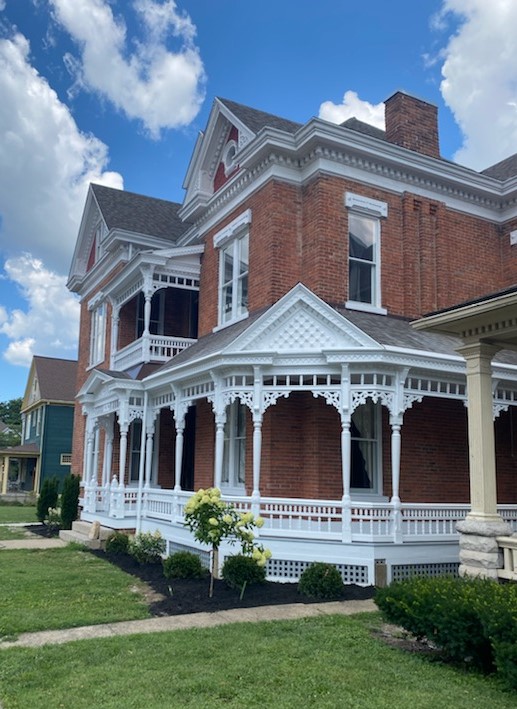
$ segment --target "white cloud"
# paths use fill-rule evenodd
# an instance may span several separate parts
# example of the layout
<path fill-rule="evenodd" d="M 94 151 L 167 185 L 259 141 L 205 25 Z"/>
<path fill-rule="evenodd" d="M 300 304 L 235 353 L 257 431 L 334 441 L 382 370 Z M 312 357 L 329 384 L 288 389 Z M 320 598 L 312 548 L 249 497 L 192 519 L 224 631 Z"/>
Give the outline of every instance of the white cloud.
<path fill-rule="evenodd" d="M 29 366 L 34 354 L 53 356 L 66 356 L 73 358 L 77 356 L 77 343 L 79 319 L 79 302 L 66 288 L 66 277 L 57 274 L 45 268 L 40 260 L 26 254 L 7 260 L 4 267 L 6 276 L 27 302 L 27 310 L 0 308 L 0 332 L 10 340 L 7 350 L 2 355 L 9 364 Z"/>
<path fill-rule="evenodd" d="M 337 105 L 328 100 L 320 105 L 319 117 L 328 121 L 339 124 L 352 117 L 372 125 L 380 129 L 384 129 L 384 103 L 374 104 L 361 100 L 356 92 L 350 90 L 345 92 L 342 103 Z"/>
<path fill-rule="evenodd" d="M 463 145 L 454 157 L 456 161 L 476 169 L 482 169 L 516 152 L 517 148 L 517 43 L 515 39 L 515 29 L 517 25 L 517 1 L 508 0 L 444 0 L 441 15 L 441 21 L 452 16 L 459 24 L 456 31 L 450 38 L 443 52 L 445 58 L 442 69 L 441 92 L 446 103 L 450 108 L 464 135 Z"/>
<path fill-rule="evenodd" d="M 198 113 L 204 98 L 205 73 L 198 48 L 194 44 L 195 28 L 188 16 L 177 11 L 175 0 L 135 0 L 133 7 L 137 14 L 144 40 L 130 42 L 134 49 L 130 52 L 126 24 L 122 17 L 115 17 L 107 0 L 51 0 L 56 19 L 81 47 L 81 60 L 67 55 L 67 66 L 75 79 L 74 90 L 82 88 L 99 93 L 130 118 L 141 120 L 151 136 L 157 139 L 162 128 L 174 128 L 188 125 Z M 177 37 L 181 45 L 176 52 L 168 48 L 167 42 L 172 37 Z"/>
<path fill-rule="evenodd" d="M 123 187 L 120 174 L 104 171 L 108 161 L 107 147 L 93 136 L 80 133 L 67 107 L 61 103 L 46 81 L 29 63 L 29 43 L 23 35 L 18 33 L 9 39 L 0 39 L 0 204 L 0 238 L 4 254 L 10 256 L 25 251 L 42 260 L 49 269 L 61 273 L 68 272 L 89 181 L 93 181 L 115 187 Z"/>

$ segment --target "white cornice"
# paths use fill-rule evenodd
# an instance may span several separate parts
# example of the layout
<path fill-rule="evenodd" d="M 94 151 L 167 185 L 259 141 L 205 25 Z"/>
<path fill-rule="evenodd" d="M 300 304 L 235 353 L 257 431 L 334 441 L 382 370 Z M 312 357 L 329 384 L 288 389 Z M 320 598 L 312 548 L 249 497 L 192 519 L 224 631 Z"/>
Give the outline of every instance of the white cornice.
<path fill-rule="evenodd" d="M 269 179 L 278 178 L 300 185 L 320 172 L 375 186 L 399 194 L 409 192 L 445 203 L 449 208 L 501 224 L 517 215 L 517 178 L 503 182 L 447 161 L 426 156 L 377 138 L 313 118 L 294 135 L 270 128 L 263 129 L 239 154 L 240 171 L 213 196 L 183 205 L 182 216 L 196 220 L 196 229 L 190 229 L 186 242 L 196 233 L 198 238 L 258 189 Z"/>

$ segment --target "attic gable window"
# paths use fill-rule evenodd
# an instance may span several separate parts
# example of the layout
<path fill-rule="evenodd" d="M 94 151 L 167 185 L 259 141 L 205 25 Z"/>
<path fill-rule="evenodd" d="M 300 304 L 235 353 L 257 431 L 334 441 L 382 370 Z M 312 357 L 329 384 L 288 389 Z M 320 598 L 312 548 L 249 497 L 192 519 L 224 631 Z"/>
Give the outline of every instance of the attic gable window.
<path fill-rule="evenodd" d="M 221 327 L 246 317 L 248 313 L 248 281 L 249 259 L 249 225 L 251 221 L 251 210 L 247 210 L 214 236 L 214 247 L 220 249 L 219 264 L 219 312 L 218 325 Z"/>
<path fill-rule="evenodd" d="M 381 251 L 380 247 L 381 237 L 381 217 L 387 217 L 387 204 L 382 202 L 351 193 L 345 193 L 345 204 L 348 208 L 348 249 L 349 255 L 348 282 L 349 298 L 346 305 L 352 309 L 358 309 L 385 314 L 386 310 L 381 307 L 381 294 L 380 263 Z"/>

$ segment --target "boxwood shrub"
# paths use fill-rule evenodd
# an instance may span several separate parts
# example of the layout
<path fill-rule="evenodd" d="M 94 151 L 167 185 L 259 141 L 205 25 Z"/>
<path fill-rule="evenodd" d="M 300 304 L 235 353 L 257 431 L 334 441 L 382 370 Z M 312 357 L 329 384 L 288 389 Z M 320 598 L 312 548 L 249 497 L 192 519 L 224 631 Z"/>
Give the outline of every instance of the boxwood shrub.
<path fill-rule="evenodd" d="M 340 574 L 336 567 L 332 564 L 321 562 L 317 562 L 312 564 L 304 570 L 300 577 L 298 588 L 299 592 L 303 595 L 311 598 L 326 599 L 338 598 L 342 596 L 344 584 Z"/>

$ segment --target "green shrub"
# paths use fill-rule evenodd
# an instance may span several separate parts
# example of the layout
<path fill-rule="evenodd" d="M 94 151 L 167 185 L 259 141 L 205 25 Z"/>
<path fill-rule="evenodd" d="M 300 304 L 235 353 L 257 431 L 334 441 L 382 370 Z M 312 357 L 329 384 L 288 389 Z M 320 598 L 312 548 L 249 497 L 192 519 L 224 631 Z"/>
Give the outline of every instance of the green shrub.
<path fill-rule="evenodd" d="M 164 575 L 167 579 L 172 578 L 200 578 L 205 575 L 205 571 L 201 563 L 199 556 L 193 553 L 186 551 L 180 551 L 168 556 L 163 562 Z"/>
<path fill-rule="evenodd" d="M 157 531 L 153 533 L 139 533 L 129 541 L 128 550 L 129 554 L 135 558 L 140 564 L 149 563 L 160 563 L 164 554 L 166 549 L 166 543 L 160 532 Z"/>
<path fill-rule="evenodd" d="M 105 550 L 107 554 L 121 554 L 128 553 L 129 535 L 123 532 L 116 531 L 110 535 L 106 541 L 105 546 Z"/>
<path fill-rule="evenodd" d="M 42 485 L 40 494 L 38 498 L 36 511 L 37 515 L 37 519 L 42 523 L 48 515 L 49 508 L 56 508 L 57 506 L 59 481 L 57 477 L 46 478 Z"/>
<path fill-rule="evenodd" d="M 308 597 L 325 599 L 338 598 L 342 595 L 344 585 L 340 573 L 334 565 L 321 562 L 317 562 L 312 564 L 301 574 L 298 586 L 298 589 L 301 594 Z"/>
<path fill-rule="evenodd" d="M 242 590 L 248 585 L 265 582 L 266 574 L 265 566 L 258 565 L 256 560 L 249 556 L 241 555 L 233 555 L 226 558 L 222 568 L 222 577 L 228 586 L 235 589 Z"/>
<path fill-rule="evenodd" d="M 517 584 L 513 583 L 496 584 L 492 583 L 489 591 L 476 600 L 476 608 L 486 636 L 490 638 L 493 647 L 494 661 L 497 671 L 501 676 L 513 689 L 517 689 Z"/>
<path fill-rule="evenodd" d="M 47 516 L 45 519 L 45 523 L 48 529 L 48 533 L 51 535 L 57 535 L 59 531 L 62 527 L 62 523 L 61 510 L 58 508 L 49 508 L 48 511 Z"/>
<path fill-rule="evenodd" d="M 464 663 L 488 673 L 494 669 L 494 658 L 493 647 L 481 621 L 479 609 L 488 601 L 491 606 L 494 590 L 498 586 L 494 582 L 480 579 L 443 577 L 441 578 L 415 577 L 377 590 L 375 600 L 378 606 L 388 620 L 401 626 L 420 639 L 426 638 L 439 648 L 445 658 L 458 663 Z"/>
<path fill-rule="evenodd" d="M 80 485 L 80 477 L 70 474 L 64 478 L 63 484 L 63 488 L 61 496 L 61 513 L 62 529 L 72 529 L 72 524 L 78 517 Z"/>

